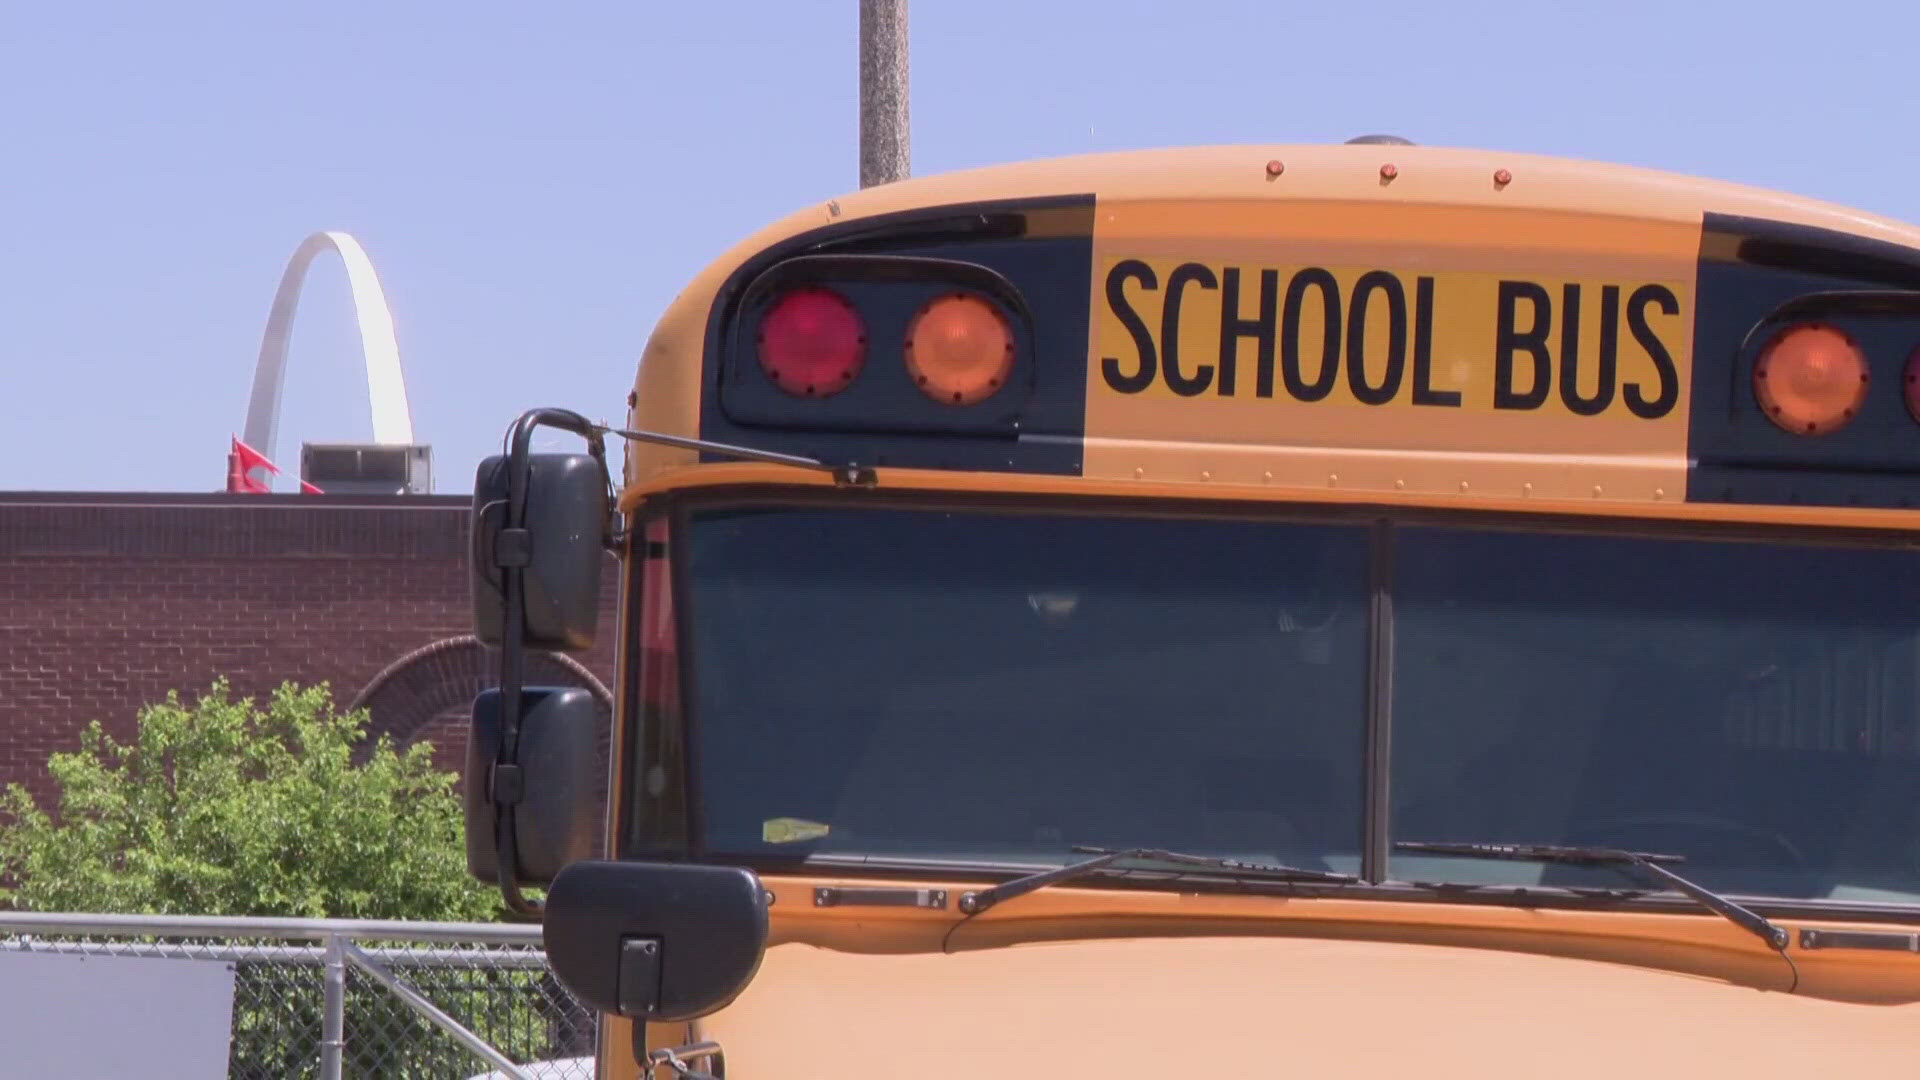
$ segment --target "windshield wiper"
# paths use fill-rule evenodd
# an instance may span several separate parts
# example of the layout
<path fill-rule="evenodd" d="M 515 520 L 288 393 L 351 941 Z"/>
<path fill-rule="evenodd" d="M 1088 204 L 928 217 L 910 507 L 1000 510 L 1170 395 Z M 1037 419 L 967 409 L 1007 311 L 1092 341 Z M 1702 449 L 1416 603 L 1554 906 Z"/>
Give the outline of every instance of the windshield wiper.
<path fill-rule="evenodd" d="M 1001 902 L 1054 884 L 1100 872 L 1117 862 L 1125 860 L 1151 861 L 1203 868 L 1238 878 L 1352 884 L 1360 879 L 1351 875 L 1272 864 L 1257 863 L 1212 856 L 1200 856 L 1149 848 L 1116 850 L 1074 845 L 1071 850 L 1077 853 L 1098 853 L 1096 857 L 1016 878 L 984 889 L 963 893 L 959 899 L 959 909 L 968 916 L 976 915 Z"/>
<path fill-rule="evenodd" d="M 1763 940 L 1769 947 L 1784 953 L 1790 938 L 1788 932 L 1768 919 L 1667 869 L 1663 864 L 1685 862 L 1685 856 L 1634 852 L 1616 849 L 1520 843 L 1403 841 L 1394 843 L 1395 849 L 1412 852 L 1513 861 L 1540 861 L 1582 866 L 1604 866 L 1623 870 L 1631 866 L 1644 871 Z"/>

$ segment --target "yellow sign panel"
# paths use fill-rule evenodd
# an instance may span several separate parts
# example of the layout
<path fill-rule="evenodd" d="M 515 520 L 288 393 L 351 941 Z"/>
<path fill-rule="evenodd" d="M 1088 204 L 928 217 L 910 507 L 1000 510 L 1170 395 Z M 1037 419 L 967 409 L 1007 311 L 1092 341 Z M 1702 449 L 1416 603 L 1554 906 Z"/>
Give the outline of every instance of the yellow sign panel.
<path fill-rule="evenodd" d="M 1480 272 L 1427 272 L 1376 267 L 1264 266 L 1153 259 L 1117 259 L 1102 268 L 1097 385 L 1114 394 L 1193 403 L 1271 401 L 1284 404 L 1556 414 L 1569 418 L 1656 421 L 1675 414 L 1682 402 L 1682 371 L 1692 319 L 1682 307 L 1685 282 L 1553 279 Z"/>
<path fill-rule="evenodd" d="M 1103 204 L 1096 232 L 1090 318 L 1084 474 L 1093 477 L 1266 484 L 1370 490 L 1657 499 L 1679 497 L 1685 483 L 1698 223 L 1617 221 L 1528 210 L 1493 216 L 1452 208 L 1304 203 Z"/>

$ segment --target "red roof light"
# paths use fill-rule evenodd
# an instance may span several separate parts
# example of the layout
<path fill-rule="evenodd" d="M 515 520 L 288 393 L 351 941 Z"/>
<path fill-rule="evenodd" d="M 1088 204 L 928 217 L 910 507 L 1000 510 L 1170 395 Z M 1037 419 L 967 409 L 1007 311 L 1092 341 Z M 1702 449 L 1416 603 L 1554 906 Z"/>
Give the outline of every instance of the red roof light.
<path fill-rule="evenodd" d="M 758 339 L 759 362 L 770 379 L 784 391 L 800 397 L 827 397 L 844 389 L 858 375 L 864 363 L 867 339 L 864 324 L 853 306 L 835 291 L 819 287 L 803 287 L 789 292 L 776 301 L 760 321 Z"/>

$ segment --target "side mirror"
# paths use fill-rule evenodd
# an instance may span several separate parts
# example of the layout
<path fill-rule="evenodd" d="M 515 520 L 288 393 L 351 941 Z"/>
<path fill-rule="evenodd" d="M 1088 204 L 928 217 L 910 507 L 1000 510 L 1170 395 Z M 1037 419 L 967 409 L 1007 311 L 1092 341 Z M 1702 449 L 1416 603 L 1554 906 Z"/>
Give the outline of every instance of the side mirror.
<path fill-rule="evenodd" d="M 537 408 L 519 416 L 508 433 L 508 454 L 483 461 L 475 482 L 472 561 L 476 637 L 500 648 L 500 688 L 476 700 L 471 745 L 482 756 L 469 759 L 466 813 L 470 872 L 498 880 L 506 907 L 517 916 L 538 916 L 541 907 L 521 894 L 520 878 L 552 876 L 591 839 L 591 815 L 582 808 L 583 794 L 592 787 L 580 777 L 595 713 L 564 690 L 525 687 L 526 648 L 579 652 L 592 646 L 598 621 L 600 566 L 612 514 L 601 429 L 576 412 Z M 531 455 L 529 448 L 533 429 L 543 426 L 571 431 L 588 442 L 588 455 Z M 531 778 L 522 758 L 530 741 L 537 770 Z M 475 839 L 490 837 L 495 847 L 491 860 L 480 850 Z"/>
<path fill-rule="evenodd" d="M 650 1022 L 678 1022 L 706 1016 L 730 1004 L 757 973 L 768 935 L 768 900 L 758 878 L 745 868 L 597 860 L 572 863 L 561 871 L 548 891 L 543 935 L 553 974 L 579 999 L 598 1010 Z"/>
<path fill-rule="evenodd" d="M 505 643 L 507 610 L 504 568 L 516 565 L 524 570 L 523 646 L 532 649 L 578 653 L 593 647 L 600 611 L 600 575 L 610 515 L 605 467 L 599 458 L 585 454 L 529 454 L 522 529 L 509 529 L 509 456 L 485 458 L 477 470 L 473 499 L 472 595 L 476 636 L 486 645 L 498 647 Z"/>
<path fill-rule="evenodd" d="M 519 798 L 514 812 L 515 881 L 536 884 L 550 883 L 565 865 L 591 856 L 598 815 L 597 789 L 603 780 L 597 760 L 600 705 L 589 691 L 580 688 L 526 687 L 522 692 L 522 719 L 518 745 Z M 504 723 L 503 692 L 497 688 L 484 691 L 474 701 L 465 765 L 464 806 L 468 872 L 485 883 L 499 882 L 493 773 L 494 753 Z"/>

